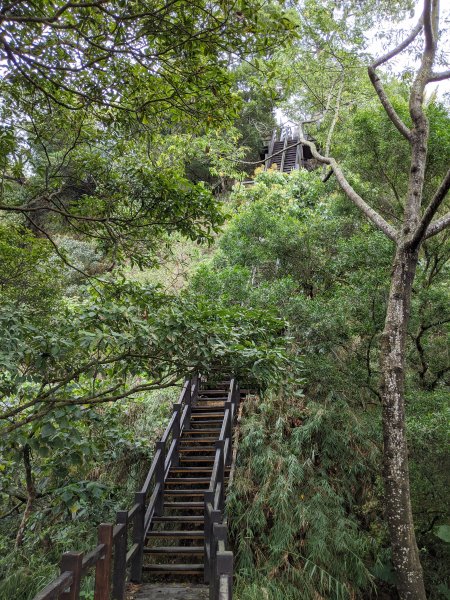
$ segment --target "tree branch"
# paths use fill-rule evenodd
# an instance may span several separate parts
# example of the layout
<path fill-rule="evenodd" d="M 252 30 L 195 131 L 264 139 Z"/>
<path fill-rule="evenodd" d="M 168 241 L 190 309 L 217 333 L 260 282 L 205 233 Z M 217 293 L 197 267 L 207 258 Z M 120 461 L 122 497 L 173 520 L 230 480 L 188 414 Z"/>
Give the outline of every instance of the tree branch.
<path fill-rule="evenodd" d="M 20 501 L 19 503 L 14 506 L 8 511 L 0 516 L 0 520 L 1 520 L 8 517 L 13 514 L 16 510 L 20 510 L 19 509 L 23 503 L 23 501 Z"/>
<path fill-rule="evenodd" d="M 368 74 L 372 84 L 379 98 L 381 103 L 392 122 L 398 130 L 407 140 L 411 141 L 411 131 L 403 122 L 397 113 L 389 100 L 382 83 L 376 72 L 376 68 L 393 58 L 409 46 L 414 40 L 423 28 L 424 18 L 422 14 L 417 24 L 413 29 L 408 37 L 404 40 L 395 48 L 376 60 L 368 68 Z"/>
<path fill-rule="evenodd" d="M 439 233 L 445 229 L 450 226 L 450 212 L 435 222 L 431 224 L 425 236 L 425 240 Z"/>
<path fill-rule="evenodd" d="M 372 63 L 371 67 L 375 69 L 377 68 L 389 60 L 393 58 L 409 46 L 414 40 L 421 31 L 423 27 L 424 22 L 424 18 L 423 13 L 418 22 L 411 32 L 409 36 L 404 40 L 395 48 L 379 58 Z"/>
<path fill-rule="evenodd" d="M 432 82 L 441 81 L 450 78 L 450 70 L 449 70 L 439 73 L 431 73 L 428 78 L 427 80 L 428 82 Z"/>
<path fill-rule="evenodd" d="M 322 156 L 318 151 L 314 143 L 300 137 L 300 142 L 310 148 L 314 158 L 320 162 L 330 166 L 341 188 L 347 196 L 363 213 L 366 217 L 392 241 L 397 242 L 398 233 L 396 229 L 391 225 L 378 213 L 364 201 L 362 197 L 357 193 L 348 181 L 334 158 Z"/>
<path fill-rule="evenodd" d="M 423 14 L 424 24 L 425 50 L 426 51 L 432 51 L 434 47 L 434 38 L 432 18 L 433 6 L 433 0 L 424 0 L 424 10 Z"/>
<path fill-rule="evenodd" d="M 427 229 L 430 224 L 433 217 L 445 198 L 450 188 L 450 169 L 449 169 L 423 215 L 418 227 L 414 233 L 411 242 L 412 247 L 416 247 L 420 244 L 424 237 L 429 237 L 442 230 L 434 231 L 435 227 L 439 224 L 441 220 L 436 221 L 427 231 Z M 443 229 L 446 225 L 444 223 Z"/>
<path fill-rule="evenodd" d="M 385 91 L 380 78 L 377 74 L 375 68 L 372 66 L 368 66 L 368 74 L 371 82 L 375 90 L 386 113 L 394 125 L 403 136 L 409 141 L 411 140 L 411 131 L 403 122 L 395 110 L 388 97 Z"/>

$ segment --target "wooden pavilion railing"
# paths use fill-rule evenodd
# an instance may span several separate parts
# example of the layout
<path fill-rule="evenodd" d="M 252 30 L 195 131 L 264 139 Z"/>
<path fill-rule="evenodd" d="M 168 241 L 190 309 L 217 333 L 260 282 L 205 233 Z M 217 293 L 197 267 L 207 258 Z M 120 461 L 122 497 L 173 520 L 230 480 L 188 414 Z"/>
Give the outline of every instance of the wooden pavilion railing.
<path fill-rule="evenodd" d="M 61 574 L 35 596 L 34 600 L 79 600 L 82 579 L 95 567 L 95 583 L 94 600 L 124 600 L 127 580 L 140 584 L 142 577 L 143 555 L 145 537 L 152 524 L 153 516 L 162 516 L 164 500 L 164 482 L 171 466 L 177 465 L 179 457 L 179 439 L 183 429 L 189 429 L 192 404 L 197 400 L 200 382 L 199 374 L 186 380 L 178 402 L 174 404 L 171 418 L 161 440 L 157 442 L 155 455 L 141 490 L 135 494 L 135 502 L 130 510 L 117 512 L 115 525 L 102 522 L 98 528 L 98 546 L 88 553 L 76 552 L 67 552 L 63 554 L 60 565 Z M 229 390 L 223 422 L 218 442 L 210 484 L 205 496 L 205 582 L 210 584 L 210 600 L 232 600 L 233 554 L 226 549 L 227 527 L 224 518 L 224 489 L 225 467 L 231 463 L 232 449 L 232 430 L 240 395 L 237 382 L 233 378 Z"/>

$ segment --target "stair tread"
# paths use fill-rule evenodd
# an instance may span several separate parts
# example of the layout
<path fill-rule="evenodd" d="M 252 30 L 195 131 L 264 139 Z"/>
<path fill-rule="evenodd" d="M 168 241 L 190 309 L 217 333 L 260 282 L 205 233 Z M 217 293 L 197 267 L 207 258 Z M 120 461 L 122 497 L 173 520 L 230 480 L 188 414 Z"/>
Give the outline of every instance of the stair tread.
<path fill-rule="evenodd" d="M 197 523 L 204 522 L 204 516 L 180 515 L 164 515 L 159 517 L 153 517 L 152 521 L 155 522 L 184 522 L 182 521 Z"/>
<path fill-rule="evenodd" d="M 144 547 L 144 552 L 150 554 L 204 554 L 204 546 L 162 546 L 160 547 Z"/>
<path fill-rule="evenodd" d="M 168 478 L 165 480 L 165 484 L 171 483 L 169 484 L 181 483 L 185 484 L 190 483 L 200 483 L 209 482 L 211 478 L 207 477 L 195 477 L 191 478 Z"/>
<path fill-rule="evenodd" d="M 210 457 L 184 457 L 180 458 L 180 463 L 184 464 L 195 463 L 202 463 L 200 462 L 207 463 L 214 463 L 216 457 L 212 456 Z"/>
<path fill-rule="evenodd" d="M 180 446 L 179 451 L 185 453 L 191 453 L 189 452 L 195 453 L 209 451 L 209 452 L 217 450 L 215 446 L 204 446 L 202 447 L 187 447 L 189 448 L 181 447 Z"/>
<path fill-rule="evenodd" d="M 204 530 L 152 530 L 147 533 L 147 538 L 152 537 L 150 538 L 159 537 L 179 537 L 183 538 L 184 537 L 188 538 L 195 537 L 195 538 L 204 537 Z"/>
<path fill-rule="evenodd" d="M 169 489 L 171 490 L 166 489 L 164 492 L 165 496 L 203 496 L 206 490 L 207 489 Z"/>
<path fill-rule="evenodd" d="M 211 433 L 220 432 L 220 428 L 211 428 L 207 429 L 193 429 L 185 430 L 183 431 L 183 435 L 185 435 L 191 433 Z"/>
<path fill-rule="evenodd" d="M 204 437 L 197 439 L 193 439 L 180 437 L 180 443 L 193 443 L 191 442 L 200 443 L 204 443 L 208 442 L 209 443 L 217 441 L 217 437 L 213 438 L 208 438 Z"/>
<path fill-rule="evenodd" d="M 157 573 L 178 571 L 177 572 L 187 573 L 185 572 L 203 573 L 204 569 L 204 564 L 154 564 L 152 565 L 144 565 L 143 570 Z"/>
<path fill-rule="evenodd" d="M 180 466 L 182 467 L 172 467 L 170 470 L 171 473 L 180 472 L 180 473 L 189 472 L 210 472 L 212 471 L 212 467 L 199 466 L 197 467 L 187 467 Z M 225 467 L 225 471 L 230 470 L 229 466 Z"/>
<path fill-rule="evenodd" d="M 191 417 L 191 422 L 193 418 L 196 419 L 200 419 L 205 418 L 205 419 L 213 417 L 222 417 L 223 420 L 224 413 L 212 412 L 192 412 Z"/>
<path fill-rule="evenodd" d="M 203 508 L 204 506 L 204 502 L 197 502 L 193 501 L 195 502 L 165 502 L 164 505 L 167 508 Z"/>

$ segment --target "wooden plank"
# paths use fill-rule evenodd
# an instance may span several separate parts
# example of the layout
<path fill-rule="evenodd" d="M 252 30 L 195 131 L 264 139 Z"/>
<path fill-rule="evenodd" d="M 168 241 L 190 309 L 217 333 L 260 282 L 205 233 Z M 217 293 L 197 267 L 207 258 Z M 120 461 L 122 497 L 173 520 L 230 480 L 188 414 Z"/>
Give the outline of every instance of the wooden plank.
<path fill-rule="evenodd" d="M 73 580 L 73 573 L 68 571 L 67 571 L 60 574 L 55 580 L 50 583 L 40 592 L 35 596 L 33 600 L 54 600 L 59 598 L 60 594 L 70 586 Z"/>
<path fill-rule="evenodd" d="M 65 552 L 62 556 L 60 567 L 61 569 L 61 575 L 67 571 L 71 572 L 73 577 L 70 589 L 63 592 L 60 597 L 60 600 L 79 600 L 80 589 L 82 569 L 83 552 Z"/>
<path fill-rule="evenodd" d="M 100 544 L 105 546 L 104 556 L 97 562 L 95 576 L 95 583 L 94 600 L 109 600 L 110 596 L 111 569 L 112 559 L 113 535 L 113 525 L 103 523 L 98 526 L 98 540 Z"/>
<path fill-rule="evenodd" d="M 119 511 L 116 516 L 116 522 L 122 528 L 119 536 L 115 539 L 114 556 L 113 585 L 112 596 L 113 600 L 124 600 L 125 596 L 125 587 L 127 563 L 126 558 L 128 531 L 128 511 Z"/>

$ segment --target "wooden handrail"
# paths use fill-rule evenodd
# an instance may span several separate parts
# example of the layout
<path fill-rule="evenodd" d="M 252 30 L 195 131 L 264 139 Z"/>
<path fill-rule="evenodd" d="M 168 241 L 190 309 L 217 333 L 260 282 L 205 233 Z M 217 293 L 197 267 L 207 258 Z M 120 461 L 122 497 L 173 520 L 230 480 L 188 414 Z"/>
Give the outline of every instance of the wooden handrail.
<path fill-rule="evenodd" d="M 61 574 L 36 595 L 34 600 L 79 600 L 81 579 L 90 569 L 95 568 L 95 585 L 94 600 L 124 600 L 127 574 L 129 568 L 131 581 L 140 582 L 142 574 L 143 551 L 145 537 L 152 524 L 153 516 L 161 514 L 164 500 L 164 487 L 169 469 L 178 459 L 178 444 L 182 431 L 189 428 L 192 403 L 197 401 L 200 385 L 200 378 L 198 374 L 185 381 L 178 402 L 174 404 L 172 414 L 161 440 L 157 442 L 155 454 L 141 490 L 136 493 L 134 503 L 128 511 L 118 511 L 115 524 L 100 524 L 98 530 L 98 544 L 93 550 L 85 554 L 78 552 L 67 552 L 61 558 Z M 211 600 L 231 600 L 233 554 L 226 549 L 227 526 L 224 517 L 225 467 L 230 463 L 233 429 L 233 425 L 240 396 L 238 382 L 233 378 L 230 383 L 220 434 L 217 442 L 214 463 L 210 481 L 205 497 L 205 581 L 210 583 Z"/>
<path fill-rule="evenodd" d="M 59 598 L 60 594 L 69 587 L 70 587 L 73 581 L 73 573 L 70 571 L 65 571 L 38 593 L 33 600 L 53 600 Z"/>
<path fill-rule="evenodd" d="M 192 400 L 197 400 L 200 380 L 197 374 L 185 380 L 178 402 L 174 404 L 172 414 L 161 440 L 157 442 L 155 455 L 142 487 L 136 494 L 133 506 L 127 511 L 117 512 L 116 524 L 100 524 L 98 530 L 98 546 L 88 553 L 70 552 L 63 554 L 61 561 L 61 573 L 35 596 L 33 600 L 79 600 L 81 579 L 90 569 L 95 568 L 95 585 L 94 600 L 124 600 L 127 569 L 130 569 L 130 580 L 137 582 L 141 582 L 143 550 L 145 536 L 152 523 L 153 516 L 162 510 L 164 494 L 164 482 L 171 464 L 178 459 L 178 441 L 182 430 L 189 427 Z M 131 544 L 128 539 L 131 532 Z"/>
<path fill-rule="evenodd" d="M 227 526 L 224 517 L 224 485 L 225 468 L 231 461 L 231 453 L 233 429 L 233 425 L 239 402 L 239 386 L 235 378 L 232 378 L 225 405 L 224 417 L 221 426 L 219 438 L 216 444 L 216 450 L 210 482 L 205 495 L 204 522 L 204 570 L 205 582 L 210 584 L 210 600 L 232 600 L 233 557 L 232 552 L 226 550 Z"/>

